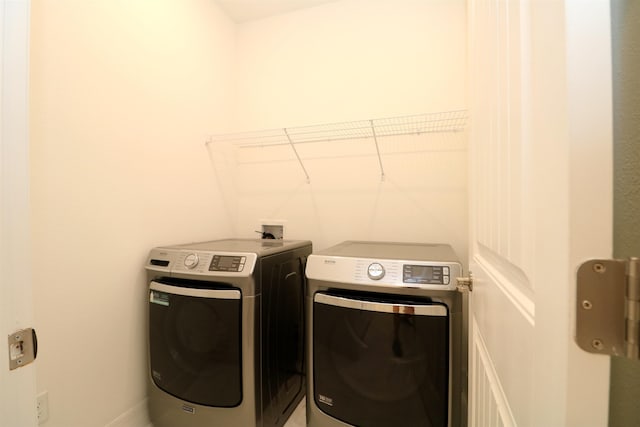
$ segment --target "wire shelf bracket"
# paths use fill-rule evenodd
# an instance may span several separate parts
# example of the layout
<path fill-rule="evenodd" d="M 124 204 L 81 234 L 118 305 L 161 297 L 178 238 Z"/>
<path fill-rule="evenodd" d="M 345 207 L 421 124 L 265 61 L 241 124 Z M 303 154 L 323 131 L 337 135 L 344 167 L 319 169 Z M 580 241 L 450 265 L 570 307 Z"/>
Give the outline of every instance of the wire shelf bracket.
<path fill-rule="evenodd" d="M 375 128 L 373 120 L 371 120 L 370 119 L 372 136 L 374 141 L 377 155 L 379 164 L 381 177 L 381 181 L 384 181 L 385 177 L 385 175 L 382 160 L 380 153 L 377 137 Z"/>
<path fill-rule="evenodd" d="M 307 184 L 310 184 L 310 178 L 308 173 L 301 159 L 293 141 L 288 133 L 286 128 L 283 128 L 283 131 L 289 141 L 291 147 L 303 171 L 305 175 Z"/>

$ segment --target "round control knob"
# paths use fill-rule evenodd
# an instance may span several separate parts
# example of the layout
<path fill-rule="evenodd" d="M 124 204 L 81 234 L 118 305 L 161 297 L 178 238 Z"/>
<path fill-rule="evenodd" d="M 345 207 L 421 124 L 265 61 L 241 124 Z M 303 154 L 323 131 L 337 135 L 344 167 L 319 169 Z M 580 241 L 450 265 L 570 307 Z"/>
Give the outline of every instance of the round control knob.
<path fill-rule="evenodd" d="M 373 280 L 379 280 L 383 278 L 385 274 L 385 270 L 383 266 L 379 263 L 373 263 L 371 264 L 370 264 L 367 271 L 368 275 L 368 277 L 372 279 Z"/>
<path fill-rule="evenodd" d="M 193 253 L 186 255 L 184 262 L 185 267 L 189 269 L 196 267 L 199 261 L 198 255 L 194 253 Z"/>

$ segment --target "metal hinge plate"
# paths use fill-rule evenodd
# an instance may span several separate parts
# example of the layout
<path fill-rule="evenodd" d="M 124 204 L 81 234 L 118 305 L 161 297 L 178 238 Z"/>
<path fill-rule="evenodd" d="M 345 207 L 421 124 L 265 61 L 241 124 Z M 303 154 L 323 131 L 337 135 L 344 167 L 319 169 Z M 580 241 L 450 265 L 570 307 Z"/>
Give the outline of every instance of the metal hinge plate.
<path fill-rule="evenodd" d="M 638 349 L 640 317 L 640 258 L 631 258 L 627 260 L 590 260 L 580 266 L 577 273 L 576 342 L 584 350 L 592 353 L 625 357 L 638 360 Z"/>

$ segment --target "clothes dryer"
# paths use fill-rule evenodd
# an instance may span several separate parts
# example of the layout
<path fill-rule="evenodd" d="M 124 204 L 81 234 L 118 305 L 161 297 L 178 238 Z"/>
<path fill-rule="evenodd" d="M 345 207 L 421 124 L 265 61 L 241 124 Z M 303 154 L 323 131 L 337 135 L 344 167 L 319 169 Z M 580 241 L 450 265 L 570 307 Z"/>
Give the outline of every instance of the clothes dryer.
<path fill-rule="evenodd" d="M 149 352 L 149 411 L 154 427 L 212 427 L 216 426 L 281 427 L 305 395 L 304 342 L 304 271 L 307 258 L 313 248 L 310 241 L 228 239 L 154 248 L 150 253 L 146 266 L 149 285 Z"/>
<path fill-rule="evenodd" d="M 308 279 L 307 300 L 307 418 L 309 427 L 342 427 L 349 426 L 372 427 L 464 427 L 467 422 L 467 320 L 466 297 L 457 291 L 456 278 L 462 276 L 462 267 L 450 245 L 432 244 L 348 241 L 311 255 L 305 271 Z"/>

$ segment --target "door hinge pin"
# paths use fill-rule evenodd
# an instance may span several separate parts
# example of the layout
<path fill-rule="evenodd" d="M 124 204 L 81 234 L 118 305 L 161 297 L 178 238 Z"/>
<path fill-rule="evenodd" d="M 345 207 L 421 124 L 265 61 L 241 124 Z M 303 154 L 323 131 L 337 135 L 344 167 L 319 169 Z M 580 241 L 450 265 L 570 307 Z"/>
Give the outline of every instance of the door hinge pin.
<path fill-rule="evenodd" d="M 639 258 L 634 257 L 629 259 L 626 270 L 626 278 L 627 282 L 626 293 L 626 302 L 625 317 L 626 321 L 625 336 L 625 353 L 627 358 L 639 359 L 640 316 L 640 262 Z"/>

